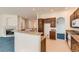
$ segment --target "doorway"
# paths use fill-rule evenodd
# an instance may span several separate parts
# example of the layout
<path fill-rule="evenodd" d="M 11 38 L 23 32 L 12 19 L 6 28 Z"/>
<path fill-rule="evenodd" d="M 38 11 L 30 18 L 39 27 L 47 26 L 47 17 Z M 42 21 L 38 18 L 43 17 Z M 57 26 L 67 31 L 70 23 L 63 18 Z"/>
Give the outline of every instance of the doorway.
<path fill-rule="evenodd" d="M 57 20 L 57 25 L 56 28 L 57 26 L 56 30 L 57 34 L 57 39 L 60 40 L 65 40 L 65 18 L 63 17 L 58 17 Z"/>

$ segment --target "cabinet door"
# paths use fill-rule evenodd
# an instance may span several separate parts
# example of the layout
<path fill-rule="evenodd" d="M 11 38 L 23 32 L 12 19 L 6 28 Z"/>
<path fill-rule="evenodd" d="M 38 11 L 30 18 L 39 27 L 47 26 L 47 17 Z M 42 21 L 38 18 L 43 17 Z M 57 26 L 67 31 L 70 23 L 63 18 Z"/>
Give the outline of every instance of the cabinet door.
<path fill-rule="evenodd" d="M 79 52 L 79 42 L 77 42 L 72 36 L 71 39 L 72 37 L 71 42 L 71 48 L 72 52 Z"/>
<path fill-rule="evenodd" d="M 49 26 L 54 27 L 56 27 L 56 18 L 54 17 L 52 18 L 48 18 L 44 20 L 44 23 L 50 23 L 51 25 Z"/>
<path fill-rule="evenodd" d="M 38 32 L 43 32 L 44 34 L 44 19 L 38 19 Z"/>
<path fill-rule="evenodd" d="M 51 22 L 51 27 L 56 27 L 56 18 L 52 18 L 49 20 L 51 20 L 50 24 Z"/>
<path fill-rule="evenodd" d="M 54 31 L 50 31 L 50 39 L 56 40 L 54 39 L 56 39 L 56 32 Z"/>
<path fill-rule="evenodd" d="M 79 19 L 79 8 L 78 8 L 75 13 L 77 19 L 78 17 Z"/>
<path fill-rule="evenodd" d="M 7 17 L 6 20 L 6 24 L 9 28 L 9 26 L 16 27 L 17 25 L 17 18 L 15 17 Z"/>
<path fill-rule="evenodd" d="M 51 23 L 51 18 L 48 18 L 44 20 L 44 23 Z"/>
<path fill-rule="evenodd" d="M 46 38 L 44 38 L 41 42 L 41 52 L 46 52 Z"/>
<path fill-rule="evenodd" d="M 77 16 L 73 15 L 76 13 L 73 13 L 70 17 L 70 25 L 72 28 L 72 22 L 75 18 Z"/>
<path fill-rule="evenodd" d="M 72 21 L 78 18 L 79 18 L 79 7 L 70 17 L 70 25 L 72 28 Z"/>

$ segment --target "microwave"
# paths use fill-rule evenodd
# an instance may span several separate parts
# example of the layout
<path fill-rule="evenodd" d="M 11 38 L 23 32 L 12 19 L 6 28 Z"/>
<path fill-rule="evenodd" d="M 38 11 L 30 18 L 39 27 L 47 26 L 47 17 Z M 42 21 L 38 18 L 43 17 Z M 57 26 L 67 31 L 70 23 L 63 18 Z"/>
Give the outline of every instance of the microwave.
<path fill-rule="evenodd" d="M 79 28 L 79 19 L 76 19 L 72 21 L 72 27 Z"/>

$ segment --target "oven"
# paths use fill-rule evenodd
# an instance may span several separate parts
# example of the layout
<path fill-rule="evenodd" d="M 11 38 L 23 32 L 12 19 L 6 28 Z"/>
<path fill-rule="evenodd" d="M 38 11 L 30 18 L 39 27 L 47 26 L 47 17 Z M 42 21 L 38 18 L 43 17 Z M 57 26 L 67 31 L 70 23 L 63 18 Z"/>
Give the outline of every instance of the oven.
<path fill-rule="evenodd" d="M 14 29 L 6 29 L 6 35 L 14 35 Z"/>

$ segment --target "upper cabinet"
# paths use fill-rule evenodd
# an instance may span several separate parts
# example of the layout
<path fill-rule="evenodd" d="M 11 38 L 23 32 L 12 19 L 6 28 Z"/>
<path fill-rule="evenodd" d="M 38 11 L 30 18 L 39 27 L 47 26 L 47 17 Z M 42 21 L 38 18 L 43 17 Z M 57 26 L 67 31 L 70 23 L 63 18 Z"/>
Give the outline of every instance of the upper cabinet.
<path fill-rule="evenodd" d="M 74 12 L 70 17 L 70 25 L 72 28 L 72 22 L 75 18 Z"/>
<path fill-rule="evenodd" d="M 5 15 L 0 15 L 0 36 L 5 36 L 6 35 L 6 31 L 7 29 L 11 29 L 21 31 L 25 31 L 25 30 L 28 26 L 28 24 L 27 19 L 17 15 L 7 15 L 3 14 Z"/>
<path fill-rule="evenodd" d="M 44 19 L 40 19 L 42 18 L 38 19 L 38 32 L 43 32 L 44 34 Z"/>
<path fill-rule="evenodd" d="M 26 28 L 27 23 L 27 19 L 20 16 L 14 15 L 1 15 L 0 19 L 1 18 L 0 22 L 1 20 L 1 23 L 0 28 L 2 25 L 2 29 L 4 26 L 4 28 L 9 29 L 21 30 L 25 30 Z"/>
<path fill-rule="evenodd" d="M 16 15 L 0 15 L 0 20 L 1 24 L 0 22 L 0 28 L 9 29 L 16 29 L 18 25 L 18 16 Z"/>
<path fill-rule="evenodd" d="M 75 11 L 74 12 L 70 17 L 70 25 L 72 28 L 72 21 L 79 18 L 79 8 Z"/>
<path fill-rule="evenodd" d="M 9 27 L 15 27 L 16 29 L 17 25 L 18 17 L 16 16 L 10 16 L 6 17 L 5 21 L 6 19 L 6 26 Z"/>
<path fill-rule="evenodd" d="M 44 18 L 44 23 L 50 23 L 51 22 L 51 18 L 46 18 L 45 20 Z"/>
<path fill-rule="evenodd" d="M 51 27 L 56 27 L 56 18 L 50 18 L 51 22 Z"/>
<path fill-rule="evenodd" d="M 75 12 L 75 18 L 79 18 L 79 7 Z"/>
<path fill-rule="evenodd" d="M 50 27 L 54 27 L 52 28 L 56 27 L 56 18 L 54 17 L 52 18 L 48 18 L 44 20 L 44 23 L 50 23 L 51 24 Z"/>

